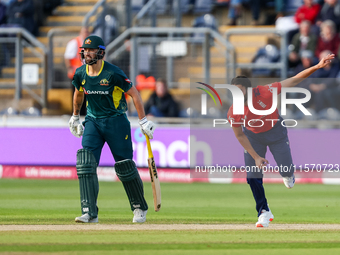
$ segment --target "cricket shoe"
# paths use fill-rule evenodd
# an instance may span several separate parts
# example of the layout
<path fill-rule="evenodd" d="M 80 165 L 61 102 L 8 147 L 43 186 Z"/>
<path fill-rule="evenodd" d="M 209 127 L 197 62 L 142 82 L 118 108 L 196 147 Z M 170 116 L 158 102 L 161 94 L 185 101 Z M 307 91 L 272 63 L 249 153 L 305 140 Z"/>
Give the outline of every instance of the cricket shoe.
<path fill-rule="evenodd" d="M 94 218 L 93 218 L 87 213 L 85 214 L 81 215 L 83 216 L 77 217 L 75 218 L 75 222 L 82 223 L 98 223 L 98 217 Z"/>
<path fill-rule="evenodd" d="M 143 223 L 147 220 L 146 219 L 147 210 L 144 211 L 140 209 L 135 209 L 133 212 L 134 216 L 133 219 L 133 223 Z"/>
<path fill-rule="evenodd" d="M 274 217 L 274 216 L 270 210 L 268 211 L 267 211 L 263 209 L 259 217 L 258 218 L 258 222 L 256 223 L 256 227 L 268 227 L 270 222 L 273 221 Z"/>
<path fill-rule="evenodd" d="M 289 189 L 293 188 L 293 187 L 295 183 L 295 178 L 294 174 L 290 177 L 283 177 L 283 181 L 286 187 Z"/>

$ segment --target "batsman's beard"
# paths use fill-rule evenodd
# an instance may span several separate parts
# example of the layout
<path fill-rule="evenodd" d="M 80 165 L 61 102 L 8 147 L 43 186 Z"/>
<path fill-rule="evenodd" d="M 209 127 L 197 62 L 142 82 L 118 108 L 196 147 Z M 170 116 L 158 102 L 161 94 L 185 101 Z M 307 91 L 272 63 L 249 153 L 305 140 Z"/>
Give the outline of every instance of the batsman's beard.
<path fill-rule="evenodd" d="M 96 64 L 99 59 L 98 58 L 94 58 L 90 57 L 92 58 L 88 59 L 85 58 L 85 63 L 88 65 L 92 65 Z"/>

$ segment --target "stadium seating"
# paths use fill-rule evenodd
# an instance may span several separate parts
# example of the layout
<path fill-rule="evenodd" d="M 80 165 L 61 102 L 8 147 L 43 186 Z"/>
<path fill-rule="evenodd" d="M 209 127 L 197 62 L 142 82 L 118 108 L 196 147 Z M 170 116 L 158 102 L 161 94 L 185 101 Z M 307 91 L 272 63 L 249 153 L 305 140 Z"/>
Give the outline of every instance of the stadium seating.
<path fill-rule="evenodd" d="M 198 0 L 180 0 L 180 9 L 183 15 L 182 20 L 183 26 L 188 26 L 189 20 L 193 27 L 209 27 L 223 34 L 233 26 L 225 26 L 228 9 L 223 6 L 228 1 Z M 74 29 L 75 31 L 80 30 L 84 16 L 92 9 L 97 0 L 64 0 L 62 5 L 58 6 L 46 20 L 45 25 L 39 28 L 40 36 L 38 37 L 39 41 L 46 45 L 48 44 L 47 33 L 52 29 L 58 27 Z M 204 36 L 196 34 L 192 37 L 198 44 L 197 54 L 191 55 L 192 51 L 188 50 L 188 56 L 182 57 L 174 58 L 174 76 L 171 80 L 180 88 L 188 88 L 190 83 L 190 78 L 204 78 L 204 73 L 203 64 L 204 58 L 201 53 L 200 44 L 203 42 Z M 250 63 L 257 55 L 258 51 L 262 48 L 266 49 L 266 45 L 270 43 L 270 35 L 231 35 L 230 42 L 235 46 L 237 63 Z M 77 32 L 75 35 L 68 35 L 55 37 L 53 50 L 54 56 L 53 61 L 55 68 L 55 76 L 59 83 L 68 81 L 64 71 L 64 61 L 63 56 L 67 42 L 76 36 Z M 224 80 L 226 73 L 226 53 L 224 48 L 219 47 L 212 41 L 210 51 L 210 78 Z M 165 16 L 174 15 L 177 1 L 159 0 L 156 3 L 157 13 L 160 19 L 165 18 Z M 0 78 L 0 85 L 9 82 L 14 83 L 15 76 L 14 58 L 9 58 L 10 66 L 2 68 L 2 75 Z M 302 4 L 302 0 L 289 0 L 285 1 L 286 13 L 293 13 Z M 39 63 L 42 61 L 31 51 L 25 48 L 23 63 Z M 132 9 L 135 13 L 141 10 L 148 0 L 131 0 Z M 263 76 L 271 73 L 263 70 L 254 70 L 253 75 Z M 115 29 L 117 35 L 123 31 L 118 29 L 119 18 L 117 18 Z M 272 8 L 274 7 L 274 0 L 268 1 L 265 6 Z M 40 76 L 39 84 L 42 84 L 42 67 L 41 65 L 39 70 Z M 173 92 L 179 97 L 183 96 L 183 93 L 176 90 Z M 238 26 L 238 28 L 255 28 L 250 26 Z M 60 0 L 54 0 L 49 3 L 54 5 Z M 250 10 L 246 10 L 246 14 L 251 18 Z M 63 110 L 68 109 L 73 106 L 63 106 Z M 106 0 L 109 2 L 118 2 L 118 0 Z M 92 17 L 90 21 L 95 21 L 97 17 Z M 216 9 L 214 3 L 218 3 L 218 7 Z M 169 26 L 173 26 L 174 23 L 169 22 Z M 158 67 L 159 69 L 163 68 L 163 65 Z M 240 70 L 237 70 L 237 74 L 240 74 Z M 58 102 L 61 104 L 67 103 L 65 102 Z M 222 26 L 217 26 L 219 22 Z M 164 76 L 162 72 L 159 76 Z M 275 62 L 277 60 L 269 60 Z M 157 76 L 152 73 L 157 79 Z"/>
<path fill-rule="evenodd" d="M 168 9 L 167 0 L 158 0 L 156 3 L 156 11 L 158 15 L 162 15 L 165 14 Z"/>
<path fill-rule="evenodd" d="M 27 108 L 22 111 L 21 110 L 21 115 L 27 116 L 38 117 L 36 116 L 41 116 L 41 111 L 35 107 L 30 107 L 28 108 Z"/>
<path fill-rule="evenodd" d="M 212 9 L 212 0 L 196 0 L 194 6 L 193 12 L 196 13 L 210 13 Z"/>
<path fill-rule="evenodd" d="M 287 13 L 294 14 L 298 8 L 302 5 L 303 5 L 303 0 L 286 0 L 285 3 L 285 12 Z"/>
<path fill-rule="evenodd" d="M 18 115 L 19 113 L 17 109 L 16 111 L 16 109 L 12 107 L 7 107 L 9 108 L 6 108 L 1 111 L 0 110 L 0 115 L 7 115 L 11 116 L 14 115 Z"/>
<path fill-rule="evenodd" d="M 193 1 L 191 0 L 182 0 L 178 1 L 180 2 L 180 10 L 182 14 L 188 13 L 193 7 Z M 176 3 L 177 5 L 177 1 L 173 1 L 173 14 L 177 8 Z"/>
<path fill-rule="evenodd" d="M 139 12 L 143 7 L 145 3 L 145 0 L 131 0 L 131 4 L 132 10 L 134 13 Z"/>
<path fill-rule="evenodd" d="M 340 114 L 339 110 L 338 110 L 334 108 L 328 108 L 321 110 L 318 115 L 318 118 L 321 119 L 336 121 L 339 121 L 340 119 Z"/>

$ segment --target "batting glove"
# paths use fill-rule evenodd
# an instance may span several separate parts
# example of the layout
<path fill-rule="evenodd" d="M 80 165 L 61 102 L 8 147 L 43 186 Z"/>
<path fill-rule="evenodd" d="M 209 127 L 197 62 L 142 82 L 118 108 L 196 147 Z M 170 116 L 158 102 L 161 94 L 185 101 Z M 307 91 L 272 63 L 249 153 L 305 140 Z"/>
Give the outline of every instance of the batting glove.
<path fill-rule="evenodd" d="M 84 131 L 84 129 L 79 119 L 79 115 L 72 115 L 72 116 L 69 122 L 69 127 L 71 132 L 75 137 L 79 138 L 83 135 Z"/>
<path fill-rule="evenodd" d="M 145 134 L 150 138 L 148 139 L 153 139 L 153 135 L 155 127 L 155 125 L 152 121 L 148 121 L 146 117 L 142 118 L 144 119 L 139 120 L 139 124 L 142 132 L 145 136 Z"/>

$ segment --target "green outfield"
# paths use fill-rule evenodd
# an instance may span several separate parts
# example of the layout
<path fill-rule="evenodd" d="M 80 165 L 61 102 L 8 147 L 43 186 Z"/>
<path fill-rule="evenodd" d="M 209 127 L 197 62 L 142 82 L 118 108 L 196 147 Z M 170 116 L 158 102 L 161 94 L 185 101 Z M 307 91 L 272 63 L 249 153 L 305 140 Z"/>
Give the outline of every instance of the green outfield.
<path fill-rule="evenodd" d="M 289 191 L 283 184 L 265 184 L 268 201 L 275 218 L 268 229 L 257 229 L 253 227 L 257 219 L 255 210 L 255 206 L 250 189 L 247 184 L 208 184 L 204 183 L 182 184 L 162 183 L 162 209 L 159 213 L 153 212 L 151 183 L 145 183 L 146 198 L 150 207 L 144 226 L 149 228 L 137 230 L 102 230 L 100 226 L 120 225 L 132 228 L 132 213 L 129 209 L 128 201 L 121 183 L 101 182 L 98 203 L 100 224 L 93 226 L 88 230 L 71 230 L 70 226 L 79 227 L 74 222 L 74 218 L 80 215 L 78 181 L 42 180 L 16 180 L 0 179 L 0 248 L 0 252 L 20 254 L 22 252 L 68 254 L 111 254 L 114 250 L 115 254 L 258 254 L 318 254 L 322 252 L 329 254 L 340 254 L 340 229 L 319 229 L 315 227 L 309 230 L 308 225 L 300 230 L 286 228 L 275 229 L 275 224 L 318 224 L 322 223 L 333 224 L 340 224 L 339 214 L 340 210 L 339 186 L 299 184 Z M 235 224 L 251 224 L 251 229 L 205 230 L 179 230 L 167 229 L 170 224 Z M 31 230 L 28 225 L 52 225 L 60 225 L 58 230 Z M 6 230 L 6 225 L 19 225 L 23 225 L 21 230 Z M 161 224 L 161 229 L 153 230 L 151 224 Z M 68 228 L 62 231 L 63 225 Z"/>

